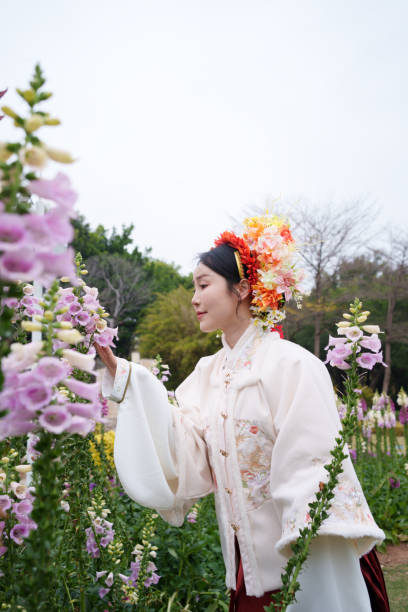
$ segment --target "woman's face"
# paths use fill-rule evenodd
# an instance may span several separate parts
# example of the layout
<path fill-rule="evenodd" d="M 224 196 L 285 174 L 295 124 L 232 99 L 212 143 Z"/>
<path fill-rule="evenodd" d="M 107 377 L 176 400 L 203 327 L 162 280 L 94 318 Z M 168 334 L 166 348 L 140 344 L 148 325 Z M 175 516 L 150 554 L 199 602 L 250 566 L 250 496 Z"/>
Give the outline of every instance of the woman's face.
<path fill-rule="evenodd" d="M 204 332 L 210 332 L 218 329 L 225 330 L 230 326 L 233 321 L 238 321 L 239 317 L 239 313 L 237 313 L 237 306 L 239 302 L 238 296 L 229 289 L 226 279 L 200 262 L 194 272 L 193 276 L 195 291 L 192 299 L 192 303 L 200 323 L 200 329 Z M 244 291 L 241 298 L 246 296 Z M 236 288 L 240 291 L 239 284 Z"/>

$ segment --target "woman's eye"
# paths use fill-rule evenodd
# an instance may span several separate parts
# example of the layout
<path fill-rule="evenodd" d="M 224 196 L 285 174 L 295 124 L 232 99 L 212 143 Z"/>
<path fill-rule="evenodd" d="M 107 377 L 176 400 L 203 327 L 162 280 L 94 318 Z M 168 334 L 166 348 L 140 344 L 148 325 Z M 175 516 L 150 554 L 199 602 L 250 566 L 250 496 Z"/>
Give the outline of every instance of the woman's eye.
<path fill-rule="evenodd" d="M 204 284 L 200 284 L 199 286 L 202 290 L 203 289 L 209 285 Z"/>

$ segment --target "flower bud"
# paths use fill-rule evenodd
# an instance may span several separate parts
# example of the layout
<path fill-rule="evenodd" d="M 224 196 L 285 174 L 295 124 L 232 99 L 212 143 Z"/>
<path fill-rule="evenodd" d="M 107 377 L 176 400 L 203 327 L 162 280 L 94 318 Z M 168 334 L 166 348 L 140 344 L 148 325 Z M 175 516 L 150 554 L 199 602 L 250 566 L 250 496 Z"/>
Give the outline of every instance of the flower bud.
<path fill-rule="evenodd" d="M 62 329 L 68 330 L 72 329 L 73 326 L 71 322 L 69 321 L 62 321 L 59 323 L 59 327 Z"/>
<path fill-rule="evenodd" d="M 2 456 L 1 462 L 4 464 L 8 464 L 10 460 L 9 459 L 8 457 L 4 456 L 3 458 Z"/>
<path fill-rule="evenodd" d="M 45 166 L 47 162 L 47 155 L 43 148 L 38 146 L 32 146 L 32 147 L 20 150 L 20 160 L 25 163 L 33 167 L 41 168 Z"/>
<path fill-rule="evenodd" d="M 57 338 L 62 341 L 67 343 L 76 345 L 77 344 L 84 339 L 83 338 L 83 337 L 78 330 L 74 329 L 66 329 L 57 332 Z"/>
<path fill-rule="evenodd" d="M 54 313 L 52 311 L 48 310 L 44 312 L 44 318 L 48 321 L 52 321 L 54 318 Z"/>
<path fill-rule="evenodd" d="M 362 329 L 368 333 L 375 334 L 377 334 L 382 333 L 379 326 L 377 325 L 364 325 L 366 326 L 362 326 Z"/>
<path fill-rule="evenodd" d="M 7 148 L 7 144 L 2 142 L 1 144 L 0 142 L 0 162 L 5 163 L 10 158 L 13 153 L 8 150 Z"/>
<path fill-rule="evenodd" d="M 341 328 L 345 328 L 351 326 L 351 323 L 347 321 L 343 321 L 336 323 L 337 327 Z"/>
<path fill-rule="evenodd" d="M 370 314 L 370 311 L 364 311 L 360 314 L 363 315 L 365 315 L 367 318 Z"/>
<path fill-rule="evenodd" d="M 24 126 L 27 132 L 31 133 L 35 131 L 44 125 L 44 119 L 41 115 L 35 114 L 33 114 L 32 116 L 25 120 L 24 125 Z"/>
<path fill-rule="evenodd" d="M 6 115 L 14 119 L 16 119 L 18 118 L 18 114 L 9 107 L 7 106 L 2 106 L 1 109 L 4 113 Z"/>
<path fill-rule="evenodd" d="M 23 293 L 26 295 L 31 295 L 33 294 L 34 286 L 28 283 L 24 286 L 23 291 Z"/>
<path fill-rule="evenodd" d="M 88 270 L 84 269 L 80 271 L 81 276 L 82 275 L 86 275 L 88 274 Z"/>
<path fill-rule="evenodd" d="M 41 316 L 43 315 L 37 314 L 33 316 L 34 320 L 41 322 L 43 322 L 43 317 Z"/>
<path fill-rule="evenodd" d="M 52 118 L 48 117 L 44 119 L 44 124 L 48 126 L 56 126 L 61 124 L 61 121 L 57 118 Z"/>
<path fill-rule="evenodd" d="M 68 311 L 68 306 L 64 306 L 62 307 L 58 310 L 57 314 L 63 314 Z"/>
<path fill-rule="evenodd" d="M 343 318 L 348 320 L 353 318 L 352 315 L 351 315 L 348 313 L 343 313 Z"/>
<path fill-rule="evenodd" d="M 65 276 L 64 276 L 60 278 L 60 281 L 64 283 L 66 283 L 70 282 L 70 278 Z"/>
<path fill-rule="evenodd" d="M 21 97 L 22 97 L 29 103 L 35 102 L 36 94 L 34 90 L 30 88 L 31 89 L 23 90 L 17 89 L 17 91 Z"/>
<path fill-rule="evenodd" d="M 40 331 L 42 330 L 42 326 L 39 322 L 29 321 L 22 321 L 21 324 L 22 328 L 26 331 L 32 332 L 35 331 Z"/>
<path fill-rule="evenodd" d="M 53 148 L 47 147 L 46 148 L 46 152 L 49 158 L 53 160 L 54 161 L 61 163 L 68 163 L 66 164 L 72 163 L 75 161 L 74 159 L 69 152 Z"/>
<path fill-rule="evenodd" d="M 367 320 L 367 316 L 362 314 L 358 318 L 357 316 L 357 321 L 358 323 L 362 323 L 366 321 Z"/>

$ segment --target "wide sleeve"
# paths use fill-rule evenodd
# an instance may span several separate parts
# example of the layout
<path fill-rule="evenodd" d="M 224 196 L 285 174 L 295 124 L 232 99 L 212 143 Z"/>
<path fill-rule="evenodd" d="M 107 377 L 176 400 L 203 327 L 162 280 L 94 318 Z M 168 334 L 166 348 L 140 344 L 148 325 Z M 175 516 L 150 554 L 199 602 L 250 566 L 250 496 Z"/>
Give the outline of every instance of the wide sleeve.
<path fill-rule="evenodd" d="M 168 522 L 180 526 L 188 509 L 198 499 L 212 490 L 212 479 L 208 463 L 207 450 L 200 426 L 198 411 L 188 405 L 174 406 L 169 403 L 166 389 L 146 368 L 119 358 L 115 378 L 105 371 L 102 381 L 102 392 L 104 396 L 119 403 L 117 423 L 115 436 L 114 459 L 119 478 L 127 494 L 138 503 L 146 507 L 155 508 Z M 193 372 L 184 384 L 190 388 L 191 396 L 198 383 L 197 373 Z"/>
<path fill-rule="evenodd" d="M 296 602 L 288 606 L 287 612 L 341 612 L 349 612 L 354 610 L 360 612 L 371 612 L 371 606 L 368 591 L 360 567 L 358 554 L 352 542 L 341 537 L 318 536 L 312 542 L 309 555 L 299 576 L 300 589 L 296 596 Z"/>
<path fill-rule="evenodd" d="M 270 486 L 271 494 L 281 526 L 281 536 L 276 545 L 279 552 L 290 555 L 290 544 L 296 540 L 300 530 L 310 523 L 308 504 L 313 501 L 321 483 L 328 481 L 328 474 L 324 467 L 332 458 L 330 452 L 335 447 L 335 439 L 341 426 L 335 402 L 331 379 L 324 365 L 315 357 L 302 349 L 298 354 L 282 354 L 277 370 L 267 386 L 275 426 L 276 438 L 272 453 Z M 360 556 L 366 553 L 375 545 L 384 539 L 384 533 L 376 525 L 349 457 L 343 461 L 344 472 L 340 475 L 328 517 L 321 526 L 318 534 L 339 536 L 352 539 Z"/>

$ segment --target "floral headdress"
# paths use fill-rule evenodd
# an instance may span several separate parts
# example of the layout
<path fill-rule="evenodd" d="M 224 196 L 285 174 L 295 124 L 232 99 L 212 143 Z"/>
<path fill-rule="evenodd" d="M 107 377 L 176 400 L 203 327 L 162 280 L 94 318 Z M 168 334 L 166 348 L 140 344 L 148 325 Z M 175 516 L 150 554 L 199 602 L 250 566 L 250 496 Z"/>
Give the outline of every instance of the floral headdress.
<path fill-rule="evenodd" d="M 272 328 L 285 318 L 284 304 L 293 297 L 300 309 L 302 296 L 299 288 L 299 284 L 303 277 L 303 271 L 296 267 L 296 247 L 287 221 L 277 216 L 265 215 L 248 218 L 244 220 L 244 230 L 241 238 L 230 231 L 223 232 L 215 242 L 215 247 L 225 243 L 234 248 L 235 257 L 240 278 L 247 278 L 250 282 L 252 294 L 251 310 L 254 317 L 265 328 Z"/>

